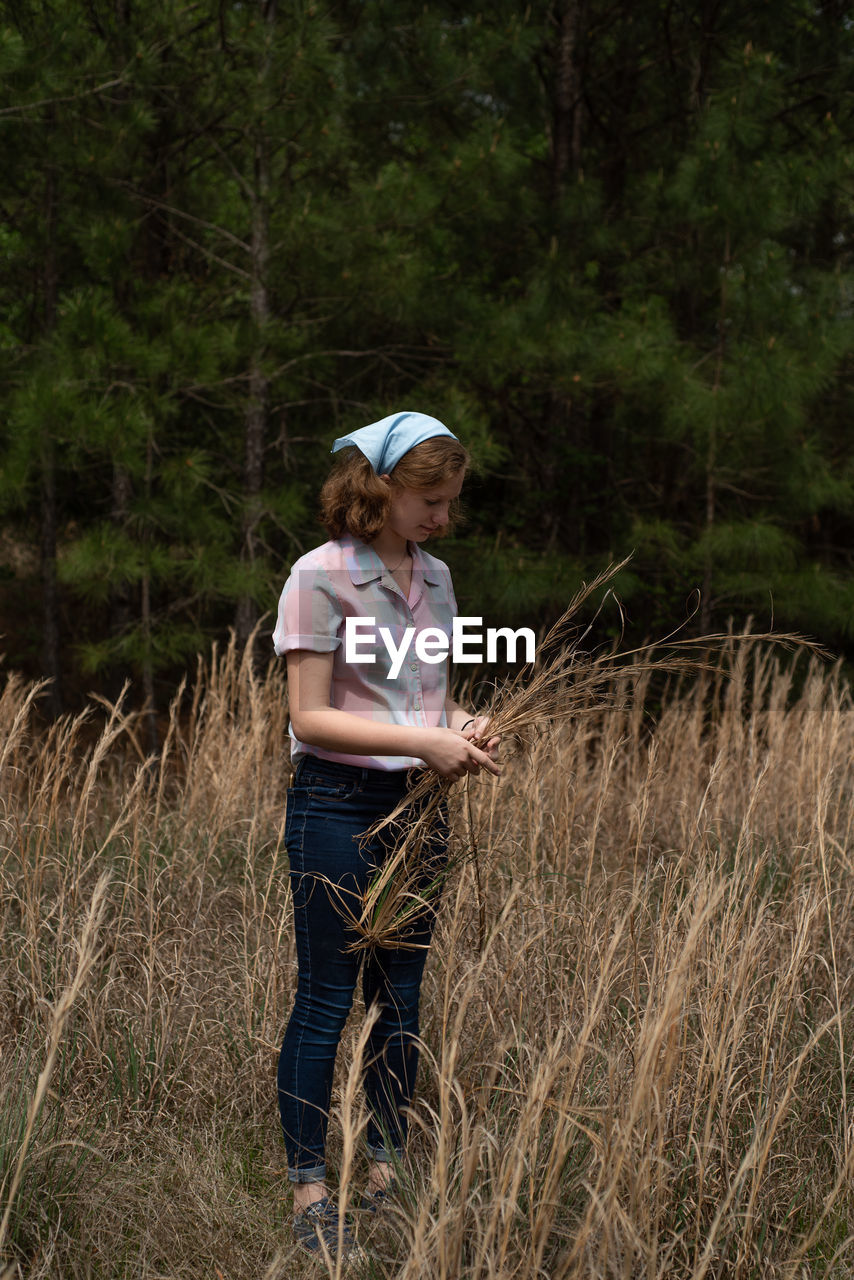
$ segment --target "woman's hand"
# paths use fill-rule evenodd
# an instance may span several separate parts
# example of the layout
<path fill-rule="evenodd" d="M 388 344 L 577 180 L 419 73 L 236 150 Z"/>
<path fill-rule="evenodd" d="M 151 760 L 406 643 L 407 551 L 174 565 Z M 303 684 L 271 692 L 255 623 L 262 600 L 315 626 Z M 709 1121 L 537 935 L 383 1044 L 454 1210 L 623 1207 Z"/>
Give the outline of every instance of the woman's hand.
<path fill-rule="evenodd" d="M 492 756 L 471 741 L 469 731 L 475 726 L 469 725 L 465 734 L 456 730 L 442 727 L 423 730 L 420 735 L 418 753 L 428 766 L 444 777 L 454 780 L 461 778 L 467 773 L 476 774 L 483 768 L 499 777 L 501 769 L 494 761 Z"/>
<path fill-rule="evenodd" d="M 488 733 L 489 719 L 485 716 L 477 716 L 462 731 L 464 736 L 471 741 L 483 740 Z M 497 760 L 501 737 L 497 735 L 488 737 L 483 748 L 493 761 Z"/>

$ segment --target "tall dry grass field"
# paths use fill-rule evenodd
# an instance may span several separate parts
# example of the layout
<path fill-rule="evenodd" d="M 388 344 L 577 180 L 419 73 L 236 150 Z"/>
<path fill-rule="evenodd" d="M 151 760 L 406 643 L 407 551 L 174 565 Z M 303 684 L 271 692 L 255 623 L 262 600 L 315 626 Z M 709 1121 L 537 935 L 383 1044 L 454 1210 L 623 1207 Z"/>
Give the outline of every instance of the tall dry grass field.
<path fill-rule="evenodd" d="M 360 1232 L 367 1256 L 351 1273 L 387 1280 L 845 1276 L 851 1275 L 854 1078 L 852 1063 L 854 708 L 846 686 L 815 667 L 794 687 L 770 657 L 733 651 L 730 678 L 672 692 L 650 717 L 642 688 L 629 689 L 622 710 L 604 708 L 542 735 L 530 755 L 510 763 L 500 783 L 478 782 L 455 818 L 460 841 L 478 847 L 486 927 L 482 942 L 471 862 L 450 882 L 424 988 L 422 1074 L 399 1212 Z M 198 1277 L 203 1280 L 336 1274 L 335 1264 L 305 1262 L 288 1238 L 289 1202 L 274 1090 L 276 1056 L 295 975 L 282 830 L 287 779 L 285 690 L 280 671 L 257 680 L 229 651 L 205 667 L 173 716 L 160 762 L 144 761 L 132 716 L 104 707 L 43 733 L 34 731 L 33 691 L 8 678 L 0 711 L 0 1277 Z M 362 1019 L 356 1017 L 341 1056 L 331 1140 L 343 1201 L 358 1199 L 365 1171 L 358 1135 L 365 1122 L 358 1085 Z"/>

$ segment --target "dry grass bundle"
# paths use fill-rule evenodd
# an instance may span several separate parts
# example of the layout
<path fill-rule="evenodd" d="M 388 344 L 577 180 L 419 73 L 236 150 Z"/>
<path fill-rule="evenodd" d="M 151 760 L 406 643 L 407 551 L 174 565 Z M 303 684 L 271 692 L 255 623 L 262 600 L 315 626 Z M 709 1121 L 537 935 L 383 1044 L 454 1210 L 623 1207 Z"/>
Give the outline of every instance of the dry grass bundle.
<path fill-rule="evenodd" d="M 488 930 L 480 947 L 470 863 L 447 888 L 422 997 L 422 1067 L 398 1209 L 387 1223 L 359 1224 L 367 1260 L 351 1273 L 359 1280 L 792 1280 L 851 1275 L 854 1210 L 851 989 L 854 953 L 854 703 L 840 672 L 805 662 L 784 668 L 775 652 L 730 642 L 726 681 L 712 674 L 657 694 L 653 720 L 640 678 L 577 719 L 548 724 L 494 781 L 470 788 L 471 823 L 490 866 L 483 886 Z M 161 764 L 138 758 L 134 717 L 99 708 L 44 735 L 30 719 L 28 690 L 10 680 L 0 696 L 3 771 L 0 775 L 0 1220 L 5 1222 L 0 1276 L 23 1280 L 246 1280 L 336 1276 L 335 1266 L 306 1262 L 292 1245 L 275 1095 L 275 1059 L 295 981 L 287 868 L 281 837 L 286 782 L 284 689 L 278 668 L 261 679 L 231 649 L 206 666 L 174 714 Z M 342 1201 L 357 1203 L 367 1169 L 360 1151 L 360 1020 L 355 1020 L 340 1053 L 329 1154 Z M 98 943 L 80 947 L 97 889 Z"/>
<path fill-rule="evenodd" d="M 592 652 L 583 647 L 609 595 L 599 604 L 594 620 L 583 629 L 578 618 L 587 605 L 625 566 L 627 560 L 611 566 L 578 590 L 567 608 L 541 641 L 539 666 L 525 666 L 499 689 L 482 713 L 489 721 L 488 737 L 502 738 L 503 756 L 530 754 L 536 741 L 555 724 L 571 721 L 576 732 L 583 731 L 584 722 L 624 708 L 638 686 L 646 688 L 652 678 L 725 674 L 720 658 L 732 650 L 733 636 L 727 632 L 686 639 L 677 633 L 631 651 L 608 647 Z M 342 902 L 341 908 L 355 937 L 353 949 L 405 946 L 413 921 L 441 895 L 448 874 L 462 862 L 471 861 L 476 879 L 481 944 L 485 926 L 478 841 L 471 811 L 471 774 L 461 786 L 427 769 L 394 811 L 366 834 L 366 840 L 393 826 L 396 836 L 394 853 L 381 866 L 364 894 L 358 912 Z M 467 830 L 443 874 L 424 876 L 423 863 L 432 824 L 452 796 L 462 794 Z M 742 653 L 772 643 L 783 649 L 799 648 L 816 651 L 816 646 L 796 635 L 746 633 L 737 639 Z M 407 823 L 406 817 L 417 808 L 418 818 Z M 485 747 L 486 737 L 476 743 Z"/>

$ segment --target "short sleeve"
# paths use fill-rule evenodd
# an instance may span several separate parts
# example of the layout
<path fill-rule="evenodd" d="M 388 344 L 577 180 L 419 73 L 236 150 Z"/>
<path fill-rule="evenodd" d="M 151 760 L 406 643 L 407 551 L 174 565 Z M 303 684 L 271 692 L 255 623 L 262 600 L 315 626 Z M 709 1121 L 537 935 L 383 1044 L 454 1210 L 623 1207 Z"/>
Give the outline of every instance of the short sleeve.
<path fill-rule="evenodd" d="M 332 652 L 341 645 L 340 629 L 343 623 L 343 611 L 326 569 L 319 567 L 300 567 L 296 565 L 284 587 L 279 600 L 277 623 L 273 635 L 275 653 L 281 655 L 293 650 L 304 649 L 319 652 Z"/>

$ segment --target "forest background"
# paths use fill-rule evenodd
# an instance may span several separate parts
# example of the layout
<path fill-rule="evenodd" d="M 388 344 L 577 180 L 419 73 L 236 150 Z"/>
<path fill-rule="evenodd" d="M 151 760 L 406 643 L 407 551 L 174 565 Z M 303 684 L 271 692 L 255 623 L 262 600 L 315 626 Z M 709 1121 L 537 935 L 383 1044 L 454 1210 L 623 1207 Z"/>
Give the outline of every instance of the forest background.
<path fill-rule="evenodd" d="M 185 665 L 231 626 L 242 641 L 274 603 L 292 560 L 320 539 L 314 504 L 334 437 L 401 407 L 425 410 L 450 423 L 478 459 L 463 529 L 440 550 L 452 565 L 461 608 L 500 625 L 553 621 L 583 577 L 633 550 L 618 589 L 635 634 L 669 631 L 690 613 L 694 631 L 746 619 L 801 630 L 848 654 L 854 637 L 854 519 L 852 215 L 854 208 L 854 21 L 844 0 L 539 0 L 485 5 L 375 0 L 176 3 L 169 0 L 0 0 L 0 625 L 7 664 L 51 679 L 47 706 L 57 713 L 94 688 L 113 696 L 129 674 L 151 708 L 164 707 Z"/>

